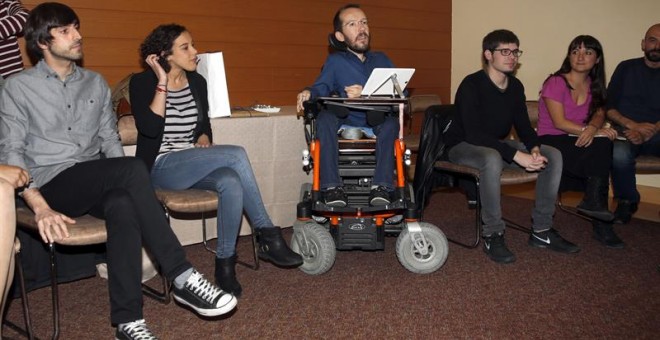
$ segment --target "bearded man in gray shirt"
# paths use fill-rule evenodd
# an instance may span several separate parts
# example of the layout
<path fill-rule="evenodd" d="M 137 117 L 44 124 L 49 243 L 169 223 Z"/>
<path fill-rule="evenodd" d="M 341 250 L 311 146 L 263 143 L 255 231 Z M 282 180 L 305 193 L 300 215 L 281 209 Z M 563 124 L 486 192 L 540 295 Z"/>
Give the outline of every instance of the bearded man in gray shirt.
<path fill-rule="evenodd" d="M 60 3 L 44 3 L 34 8 L 24 29 L 28 51 L 40 60 L 37 65 L 8 79 L 0 97 L 0 141 L 3 162 L 28 170 L 33 179 L 21 195 L 34 213 L 43 242 L 52 243 L 68 236 L 66 224 L 75 223 L 74 218 L 87 214 L 106 220 L 107 230 L 107 256 L 112 324 L 117 326 L 116 339 L 156 339 L 147 327 L 142 315 L 141 266 L 141 245 L 145 246 L 160 265 L 162 274 L 172 281 L 174 299 L 204 316 L 217 316 L 231 311 L 237 304 L 236 298 L 207 281 L 186 259 L 184 251 L 169 225 L 153 191 L 146 167 L 139 159 L 124 156 L 116 128 L 116 118 L 111 108 L 109 87 L 101 76 L 76 65 L 82 58 L 82 38 L 79 32 L 79 19 L 72 9 Z"/>

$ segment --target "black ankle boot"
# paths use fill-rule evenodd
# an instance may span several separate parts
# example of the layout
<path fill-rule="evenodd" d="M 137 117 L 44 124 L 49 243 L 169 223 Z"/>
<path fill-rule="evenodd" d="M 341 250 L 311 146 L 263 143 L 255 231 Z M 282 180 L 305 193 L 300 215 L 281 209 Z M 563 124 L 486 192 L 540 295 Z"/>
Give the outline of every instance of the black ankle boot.
<path fill-rule="evenodd" d="M 242 288 L 236 277 L 235 269 L 237 256 L 235 255 L 228 258 L 223 259 L 215 257 L 215 274 L 216 284 L 224 291 L 232 294 L 236 297 L 239 298 L 242 292 Z"/>
<path fill-rule="evenodd" d="M 611 223 L 605 223 L 598 221 L 593 221 L 593 237 L 604 245 L 609 248 L 615 248 L 619 249 L 624 247 L 624 242 L 618 237 L 614 231 Z"/>
<path fill-rule="evenodd" d="M 291 250 L 283 238 L 281 230 L 278 226 L 277 227 L 269 228 L 256 229 L 257 237 L 259 245 L 259 258 L 269 261 L 278 266 L 285 267 L 297 267 L 303 264 L 303 260 L 301 256 Z"/>
<path fill-rule="evenodd" d="M 608 209 L 608 189 L 609 187 L 607 179 L 599 177 L 588 177 L 586 188 L 583 200 L 577 206 L 578 211 L 585 215 L 599 220 L 608 222 L 613 220 L 614 216 Z"/>

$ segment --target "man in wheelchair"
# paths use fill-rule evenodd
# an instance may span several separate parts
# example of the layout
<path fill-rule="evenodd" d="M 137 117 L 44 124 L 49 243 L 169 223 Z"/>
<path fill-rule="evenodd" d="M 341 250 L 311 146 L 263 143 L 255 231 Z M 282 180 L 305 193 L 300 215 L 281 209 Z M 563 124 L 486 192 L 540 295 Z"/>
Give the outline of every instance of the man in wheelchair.
<path fill-rule="evenodd" d="M 391 203 L 394 188 L 392 177 L 395 162 L 392 148 L 398 135 L 399 125 L 397 118 L 383 114 L 375 114 L 367 115 L 364 110 L 352 108 L 348 110 L 330 110 L 325 107 L 318 114 L 316 120 L 317 136 L 322 148 L 320 159 L 320 184 L 325 204 L 331 207 L 345 207 L 348 203 L 348 198 L 340 177 L 338 166 L 338 130 L 344 128 L 344 135 L 358 131 L 345 126 L 364 128 L 368 136 L 371 128 L 377 137 L 375 151 L 376 163 L 368 202 L 370 206 L 385 206 Z M 356 4 L 349 4 L 339 9 L 333 19 L 334 33 L 330 35 L 330 42 L 338 51 L 329 55 L 320 74 L 313 85 L 299 93 L 297 97 L 297 111 L 303 110 L 303 103 L 311 99 L 322 97 L 336 96 L 344 98 L 359 98 L 363 87 L 374 68 L 393 68 L 393 64 L 384 53 L 370 51 L 370 39 L 368 23 L 365 13 Z M 361 131 L 353 134 L 362 135 Z"/>

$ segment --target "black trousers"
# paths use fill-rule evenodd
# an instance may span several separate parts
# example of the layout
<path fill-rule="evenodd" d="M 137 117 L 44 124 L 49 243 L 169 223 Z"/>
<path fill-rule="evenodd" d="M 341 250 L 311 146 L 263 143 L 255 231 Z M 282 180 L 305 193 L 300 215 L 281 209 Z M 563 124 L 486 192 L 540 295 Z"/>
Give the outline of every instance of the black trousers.
<path fill-rule="evenodd" d="M 141 250 L 142 244 L 148 249 L 160 267 L 161 273 L 171 281 L 192 266 L 186 259 L 183 248 L 167 222 L 164 212 L 155 195 L 146 166 L 140 159 L 128 157 L 97 160 L 79 163 L 59 174 L 39 190 L 52 209 L 73 218 L 87 214 L 106 220 L 107 232 L 107 250 L 108 282 L 111 310 L 111 323 L 116 324 L 142 319 L 141 263 L 142 259 Z"/>
<path fill-rule="evenodd" d="M 600 177 L 606 184 L 609 180 L 610 170 L 612 162 L 612 141 L 604 137 L 598 137 L 594 138 L 592 144 L 587 147 L 577 147 L 575 144 L 577 137 L 565 135 L 543 135 L 538 137 L 542 144 L 550 145 L 560 150 L 563 158 L 562 189 L 583 191 L 585 188 L 586 178 L 591 177 Z"/>

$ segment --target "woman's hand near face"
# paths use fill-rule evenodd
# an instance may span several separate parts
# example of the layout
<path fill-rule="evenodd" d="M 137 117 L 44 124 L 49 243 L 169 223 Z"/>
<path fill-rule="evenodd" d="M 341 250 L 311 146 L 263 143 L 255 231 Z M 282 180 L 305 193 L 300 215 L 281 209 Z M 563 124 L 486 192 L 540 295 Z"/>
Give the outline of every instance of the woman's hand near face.
<path fill-rule="evenodd" d="M 157 76 L 159 81 L 157 82 L 160 84 L 167 84 L 167 74 L 163 68 L 158 61 L 159 61 L 160 57 L 155 54 L 151 54 L 146 57 L 145 61 L 151 68 L 155 73 Z"/>

